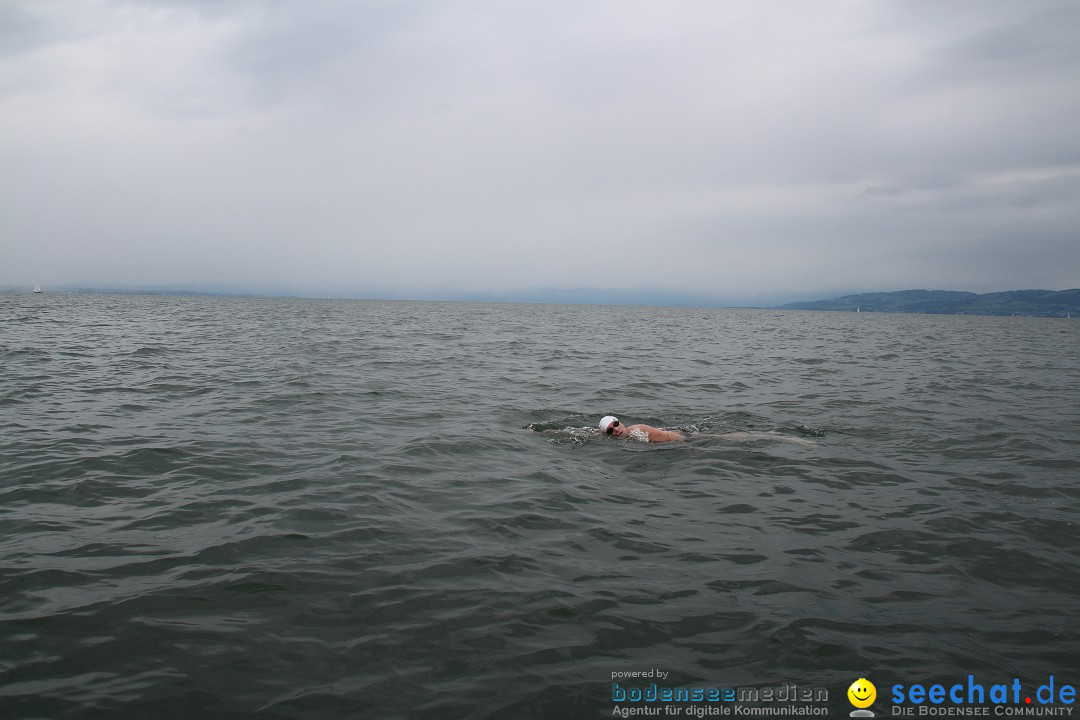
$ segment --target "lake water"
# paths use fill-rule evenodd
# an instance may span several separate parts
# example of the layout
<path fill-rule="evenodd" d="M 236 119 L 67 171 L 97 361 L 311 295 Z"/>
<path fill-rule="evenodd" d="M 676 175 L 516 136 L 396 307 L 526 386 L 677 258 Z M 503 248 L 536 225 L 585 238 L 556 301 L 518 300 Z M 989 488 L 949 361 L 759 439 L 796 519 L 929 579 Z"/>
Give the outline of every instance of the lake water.
<path fill-rule="evenodd" d="M 888 715 L 892 685 L 977 680 L 987 685 L 1019 680 L 1029 695 L 1048 680 L 1080 686 L 1080 322 L 1060 319 L 817 313 L 752 310 L 83 295 L 5 295 L 0 304 L 0 718 L 612 718 L 620 673 L 663 671 L 670 687 L 826 688 L 830 716 L 848 716 L 847 686 L 863 676 L 878 685 L 877 716 Z M 608 414 L 691 433 L 686 443 L 654 445 L 599 436 L 595 423 Z M 619 690 L 658 681 L 620 677 Z M 683 702 L 678 714 L 718 704 Z"/>

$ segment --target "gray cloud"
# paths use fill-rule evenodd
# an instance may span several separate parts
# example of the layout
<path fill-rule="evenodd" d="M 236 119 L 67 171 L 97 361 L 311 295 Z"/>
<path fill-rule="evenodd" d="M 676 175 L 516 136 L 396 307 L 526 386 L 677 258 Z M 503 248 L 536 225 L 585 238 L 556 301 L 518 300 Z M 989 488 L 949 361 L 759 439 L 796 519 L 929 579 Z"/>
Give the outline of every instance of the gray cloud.
<path fill-rule="evenodd" d="M 1 283 L 226 281 L 294 290 L 498 290 L 519 287 L 655 287 L 710 293 L 727 300 L 794 297 L 840 290 L 935 286 L 974 290 L 1075 286 L 1080 259 L 1075 201 L 1080 165 L 1077 8 L 1071 2 L 829 5 L 677 3 L 355 3 L 159 2 L 118 0 L 90 5 L 7 4 L 0 19 L 7 70 L 0 78 Z"/>
<path fill-rule="evenodd" d="M 1026 79 L 1034 72 L 1058 73 L 1069 68 L 1080 69 L 1080 58 L 1076 51 L 1076 28 L 1080 20 L 1080 7 L 1072 4 L 1042 9 L 1038 4 L 1032 7 L 1031 14 L 1017 18 L 1010 18 L 961 38 L 949 48 L 957 70 L 974 75 L 1013 76 Z"/>

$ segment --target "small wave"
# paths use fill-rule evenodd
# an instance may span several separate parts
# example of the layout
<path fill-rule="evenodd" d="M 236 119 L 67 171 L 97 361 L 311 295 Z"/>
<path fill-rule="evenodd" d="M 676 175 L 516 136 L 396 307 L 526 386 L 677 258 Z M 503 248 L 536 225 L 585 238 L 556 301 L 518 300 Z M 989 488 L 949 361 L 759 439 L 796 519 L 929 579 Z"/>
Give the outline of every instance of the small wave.
<path fill-rule="evenodd" d="M 710 436 L 736 442 L 776 441 L 792 443 L 806 447 L 816 447 L 817 443 L 807 440 L 790 436 L 774 431 L 752 432 L 738 431 L 734 432 L 717 434 Z"/>
<path fill-rule="evenodd" d="M 571 444 L 580 445 L 585 443 L 590 439 L 599 437 L 598 430 L 588 427 L 567 427 L 542 423 L 529 424 L 525 429 L 545 435 L 552 444 Z"/>

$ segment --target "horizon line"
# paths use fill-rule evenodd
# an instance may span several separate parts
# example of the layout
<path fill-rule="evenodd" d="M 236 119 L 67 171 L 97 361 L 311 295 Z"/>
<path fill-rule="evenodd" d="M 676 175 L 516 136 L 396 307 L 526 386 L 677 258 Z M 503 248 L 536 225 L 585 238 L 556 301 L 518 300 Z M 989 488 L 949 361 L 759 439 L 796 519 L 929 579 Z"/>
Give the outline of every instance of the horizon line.
<path fill-rule="evenodd" d="M 712 297 L 675 290 L 651 288 L 606 288 L 586 287 L 564 288 L 540 287 L 495 291 L 476 291 L 446 290 L 423 293 L 416 292 L 374 291 L 368 293 L 357 291 L 338 291 L 320 294 L 287 290 L 246 289 L 227 283 L 187 282 L 149 285 L 116 285 L 108 283 L 63 283 L 46 292 L 134 295 L 154 295 L 332 300 L 347 300 L 531 304 L 640 306 L 647 307 L 699 307 L 749 309 L 782 309 L 783 305 L 821 302 L 865 295 L 926 291 L 926 288 L 907 288 L 900 290 L 865 290 L 857 292 L 837 291 L 818 300 L 791 300 L 791 293 L 775 293 L 772 297 L 785 296 L 789 298 L 764 304 L 742 299 Z M 965 292 L 976 296 L 1028 291 L 1063 292 L 1080 289 L 1047 290 L 1043 287 L 982 292 L 958 290 L 929 290 L 929 292 Z M 0 284 L 0 292 L 34 294 L 33 286 Z"/>

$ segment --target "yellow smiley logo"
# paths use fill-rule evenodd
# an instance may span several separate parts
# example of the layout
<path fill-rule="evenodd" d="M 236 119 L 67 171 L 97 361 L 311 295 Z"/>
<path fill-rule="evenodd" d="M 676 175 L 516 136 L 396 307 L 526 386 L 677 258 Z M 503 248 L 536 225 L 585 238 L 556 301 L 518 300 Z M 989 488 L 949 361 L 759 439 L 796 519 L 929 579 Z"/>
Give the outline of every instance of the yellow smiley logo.
<path fill-rule="evenodd" d="M 867 708 L 873 703 L 876 698 L 876 688 L 872 683 L 864 678 L 860 678 L 848 688 L 848 697 L 851 704 L 857 708 Z"/>

